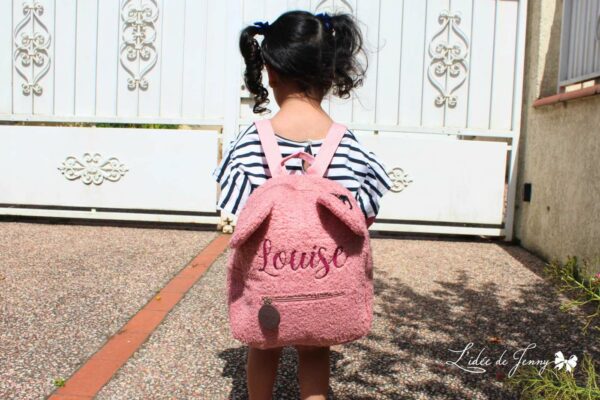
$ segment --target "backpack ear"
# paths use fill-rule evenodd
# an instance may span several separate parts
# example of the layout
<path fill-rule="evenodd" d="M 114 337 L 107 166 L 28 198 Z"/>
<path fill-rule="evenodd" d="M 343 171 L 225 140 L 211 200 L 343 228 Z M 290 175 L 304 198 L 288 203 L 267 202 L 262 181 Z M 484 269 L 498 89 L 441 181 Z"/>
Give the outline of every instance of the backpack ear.
<path fill-rule="evenodd" d="M 239 247 L 245 243 L 248 238 L 267 220 L 272 210 L 273 204 L 273 200 L 268 200 L 266 201 L 257 202 L 257 204 L 252 204 L 251 209 L 249 213 L 243 213 L 239 216 L 233 233 L 229 243 L 230 247 L 234 248 Z"/>
<path fill-rule="evenodd" d="M 355 202 L 347 198 L 343 200 L 331 193 L 321 193 L 317 199 L 317 203 L 325 207 L 330 211 L 354 233 L 359 236 L 364 237 L 366 228 L 365 221 L 363 214 L 352 211 L 352 207 L 358 207 Z"/>

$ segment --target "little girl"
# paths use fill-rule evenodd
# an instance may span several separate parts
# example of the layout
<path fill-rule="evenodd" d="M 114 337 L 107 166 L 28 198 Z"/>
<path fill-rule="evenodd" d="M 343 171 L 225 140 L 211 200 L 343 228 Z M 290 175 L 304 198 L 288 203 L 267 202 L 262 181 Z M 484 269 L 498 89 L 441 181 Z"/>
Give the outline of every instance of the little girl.
<path fill-rule="evenodd" d="M 269 102 L 267 89 L 262 85 L 262 71 L 265 66 L 279 109 L 271 121 L 283 157 L 301 150 L 316 156 L 333 121 L 321 107 L 322 98 L 332 89 L 333 94 L 343 98 L 349 97 L 352 89 L 361 85 L 365 72 L 357 58 L 363 44 L 360 30 L 352 16 L 347 14 L 330 15 L 323 13 L 317 15 L 304 11 L 291 11 L 283 14 L 272 24 L 259 22 L 242 30 L 240 40 L 240 48 L 246 67 L 244 75 L 246 86 L 255 99 L 254 112 L 260 113 L 266 110 L 262 105 Z M 251 192 L 271 176 L 256 128 L 253 123 L 231 140 L 225 151 L 224 158 L 212 174 L 222 188 L 217 207 L 237 216 Z M 372 224 L 378 212 L 380 199 L 391 187 L 391 181 L 382 162 L 362 145 L 351 131 L 347 129 L 328 168 L 325 177 L 339 182 L 353 193 L 365 216 L 368 226 Z M 329 347 L 295 346 L 299 356 L 298 374 L 302 399 L 326 399 L 329 383 Z M 247 382 L 250 399 L 271 399 L 279 358 L 282 348 L 262 350 L 250 347 L 247 362 Z M 294 158 L 284 165 L 291 174 L 301 174 L 308 166 L 299 158 Z M 255 38 L 256 34 L 263 35 L 262 45 Z"/>

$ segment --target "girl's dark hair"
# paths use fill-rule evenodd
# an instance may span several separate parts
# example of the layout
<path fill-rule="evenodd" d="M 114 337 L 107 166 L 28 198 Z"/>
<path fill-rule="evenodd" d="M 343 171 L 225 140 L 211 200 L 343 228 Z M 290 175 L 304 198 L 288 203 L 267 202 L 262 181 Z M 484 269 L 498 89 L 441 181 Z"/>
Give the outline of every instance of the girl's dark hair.
<path fill-rule="evenodd" d="M 362 85 L 367 66 L 366 56 L 364 69 L 357 58 L 359 52 L 364 51 L 362 35 L 357 23 L 351 14 L 331 14 L 329 22 L 309 12 L 297 10 L 284 13 L 271 24 L 265 27 L 251 25 L 241 31 L 239 46 L 246 65 L 244 80 L 247 88 L 253 95 L 255 102 L 253 109 L 254 113 L 261 113 L 267 109 L 261 105 L 269 103 L 268 90 L 262 85 L 262 71 L 265 62 L 276 71 L 282 80 L 296 82 L 305 95 L 319 100 L 333 88 L 333 94 L 342 98 L 349 98 L 352 89 Z M 263 34 L 264 38 L 260 45 L 255 38 L 255 34 Z"/>

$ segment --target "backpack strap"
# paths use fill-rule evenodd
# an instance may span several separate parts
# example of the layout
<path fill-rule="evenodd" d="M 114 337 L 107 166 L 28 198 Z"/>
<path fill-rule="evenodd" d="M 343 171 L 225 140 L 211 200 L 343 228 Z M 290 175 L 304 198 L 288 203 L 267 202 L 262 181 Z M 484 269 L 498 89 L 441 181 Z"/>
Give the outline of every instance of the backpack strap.
<path fill-rule="evenodd" d="M 313 162 L 307 170 L 307 174 L 323 176 L 327 170 L 330 163 L 347 129 L 345 125 L 334 122 L 330 127 L 323 144 Z M 285 167 L 281 165 L 291 157 L 283 161 L 271 123 L 270 119 L 262 119 L 254 122 L 258 132 L 260 141 L 263 148 L 272 177 L 286 172 Z"/>
<path fill-rule="evenodd" d="M 307 170 L 308 174 L 323 176 L 327 170 L 336 151 L 347 129 L 348 128 L 344 125 L 335 122 L 331 125 L 324 142 L 319 150 L 314 162 Z"/>
<path fill-rule="evenodd" d="M 270 172 L 272 177 L 282 174 L 284 172 L 281 163 L 282 158 L 272 126 L 269 119 L 262 119 L 254 122 L 258 132 L 260 141 L 263 148 Z"/>

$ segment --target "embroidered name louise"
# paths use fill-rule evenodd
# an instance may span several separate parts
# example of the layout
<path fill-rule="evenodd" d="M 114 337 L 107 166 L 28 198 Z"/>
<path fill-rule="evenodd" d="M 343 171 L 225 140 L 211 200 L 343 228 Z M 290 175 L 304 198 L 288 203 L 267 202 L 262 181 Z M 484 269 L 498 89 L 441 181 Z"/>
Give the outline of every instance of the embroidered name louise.
<path fill-rule="evenodd" d="M 307 256 L 307 252 L 303 252 L 299 253 L 297 249 L 292 249 L 289 253 L 285 250 L 273 252 L 272 247 L 272 243 L 270 239 L 263 239 L 262 246 L 263 266 L 258 270 L 273 276 L 278 276 L 280 271 L 287 267 L 294 271 L 303 270 L 309 268 L 314 270 L 315 274 L 315 278 L 320 279 L 328 275 L 332 265 L 337 268 L 342 268 L 347 258 L 345 254 L 342 246 L 337 246 L 334 251 L 330 259 L 327 258 L 328 249 L 322 246 L 317 248 L 317 244 L 313 246 L 313 250 Z"/>

